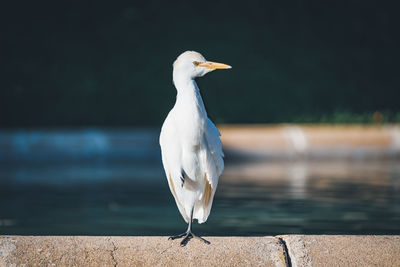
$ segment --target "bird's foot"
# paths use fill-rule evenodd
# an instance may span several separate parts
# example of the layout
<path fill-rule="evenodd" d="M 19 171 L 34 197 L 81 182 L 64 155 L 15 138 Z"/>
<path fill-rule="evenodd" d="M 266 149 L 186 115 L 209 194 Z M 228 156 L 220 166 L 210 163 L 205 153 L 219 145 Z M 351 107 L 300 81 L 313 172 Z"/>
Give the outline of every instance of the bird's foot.
<path fill-rule="evenodd" d="M 210 244 L 211 243 L 207 240 L 201 237 L 195 235 L 191 232 L 187 232 L 174 236 L 172 236 L 167 239 L 172 240 L 177 239 L 183 237 L 184 237 L 180 244 L 182 247 L 186 246 L 189 241 L 193 238 L 194 238 L 198 239 L 206 244 Z"/>

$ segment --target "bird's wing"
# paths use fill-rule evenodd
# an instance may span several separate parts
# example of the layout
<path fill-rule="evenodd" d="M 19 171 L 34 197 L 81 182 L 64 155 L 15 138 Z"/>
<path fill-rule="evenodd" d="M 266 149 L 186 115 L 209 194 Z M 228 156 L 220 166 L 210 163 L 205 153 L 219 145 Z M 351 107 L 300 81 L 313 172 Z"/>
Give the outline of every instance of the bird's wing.
<path fill-rule="evenodd" d="M 201 145 L 200 156 L 202 164 L 203 176 L 205 180 L 204 189 L 201 198 L 202 203 L 200 205 L 196 205 L 194 212 L 194 218 L 198 219 L 198 223 L 202 223 L 206 221 L 210 213 L 214 195 L 216 190 L 219 178 L 222 172 L 224 167 L 222 145 L 220 138 L 220 134 L 218 130 L 212 122 L 208 119 L 204 134 L 203 140 Z"/>
<path fill-rule="evenodd" d="M 182 169 L 180 160 L 181 154 L 179 147 L 176 130 L 172 121 L 168 116 L 162 128 L 160 136 L 160 143 L 162 155 L 162 160 L 165 172 L 167 178 L 168 184 L 176 202 L 179 210 L 186 222 L 188 222 L 189 218 L 185 209 L 181 202 L 179 200 L 178 195 L 176 190 L 179 190 L 182 184 Z"/>
<path fill-rule="evenodd" d="M 206 176 L 208 181 L 213 189 L 215 190 L 217 185 L 219 176 L 222 174 L 224 167 L 224 163 L 223 158 L 224 156 L 222 148 L 222 143 L 220 139 L 221 134 L 213 123 L 210 119 L 208 119 L 206 128 L 205 133 L 205 142 L 208 148 L 205 159 L 205 166 Z"/>

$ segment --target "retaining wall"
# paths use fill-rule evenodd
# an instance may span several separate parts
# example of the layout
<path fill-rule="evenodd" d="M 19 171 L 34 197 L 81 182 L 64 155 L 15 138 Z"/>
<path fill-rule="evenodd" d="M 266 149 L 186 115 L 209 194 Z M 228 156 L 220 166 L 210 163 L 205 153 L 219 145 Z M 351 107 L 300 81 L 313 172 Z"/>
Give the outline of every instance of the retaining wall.
<path fill-rule="evenodd" d="M 75 236 L 0 236 L 0 266 L 285 266 L 400 266 L 400 236 L 360 236 L 338 235 L 282 235 L 284 236 L 248 237 L 206 237 L 212 244 L 207 245 L 197 240 L 191 240 L 186 247 L 180 247 L 179 240 L 170 241 L 167 237 L 155 237 Z"/>

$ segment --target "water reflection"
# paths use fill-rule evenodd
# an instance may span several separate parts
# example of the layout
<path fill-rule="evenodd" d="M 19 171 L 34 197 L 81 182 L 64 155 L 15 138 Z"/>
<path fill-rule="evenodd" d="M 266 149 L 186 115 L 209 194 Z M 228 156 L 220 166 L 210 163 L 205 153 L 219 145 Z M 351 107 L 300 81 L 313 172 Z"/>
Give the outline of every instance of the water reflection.
<path fill-rule="evenodd" d="M 400 234 L 400 161 L 354 161 L 263 161 L 228 164 L 226 170 L 221 178 L 211 216 L 206 224 L 195 226 L 197 231 L 203 234 L 222 235 L 274 235 L 284 233 L 365 234 Z M 181 231 L 186 226 L 178 212 L 169 190 L 159 160 L 153 160 L 146 162 L 69 164 L 1 166 L 0 175 L 0 233 L 5 234 L 78 234 L 101 235 L 165 235 Z"/>
<path fill-rule="evenodd" d="M 277 232 L 304 233 L 345 233 L 350 234 L 373 233 L 399 233 L 400 213 L 400 200 L 399 193 L 400 171 L 398 161 L 333 161 L 328 162 L 314 161 L 283 162 L 268 163 L 261 162 L 239 166 L 233 166 L 227 170 L 224 186 L 221 190 L 223 196 L 229 199 L 240 198 L 236 203 L 241 208 L 252 210 L 255 216 L 255 227 L 265 227 Z M 242 220 L 249 220 L 243 216 Z"/>

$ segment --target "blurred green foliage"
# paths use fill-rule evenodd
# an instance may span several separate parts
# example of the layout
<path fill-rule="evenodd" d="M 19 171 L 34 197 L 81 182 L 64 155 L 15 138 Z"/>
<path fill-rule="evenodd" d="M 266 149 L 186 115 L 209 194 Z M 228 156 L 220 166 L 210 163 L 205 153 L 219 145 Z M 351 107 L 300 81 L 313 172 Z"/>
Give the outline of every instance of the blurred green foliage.
<path fill-rule="evenodd" d="M 381 122 L 400 122 L 400 83 L 398 78 L 399 50 L 400 44 L 398 6 L 396 1 L 260 1 L 150 1 L 84 1 L 76 2 L 44 1 L 11 1 L 3 6 L 0 17 L 2 28 L 1 56 L 0 127 L 83 126 L 133 126 L 160 125 L 174 103 L 175 90 L 172 84 L 172 63 L 179 54 L 186 50 L 199 51 L 208 59 L 233 65 L 231 71 L 217 71 L 198 80 L 210 117 L 218 123 L 277 123 L 282 122 L 369 123 L 374 121 L 373 114 L 378 111 L 382 114 Z"/>

